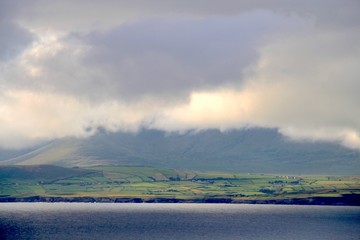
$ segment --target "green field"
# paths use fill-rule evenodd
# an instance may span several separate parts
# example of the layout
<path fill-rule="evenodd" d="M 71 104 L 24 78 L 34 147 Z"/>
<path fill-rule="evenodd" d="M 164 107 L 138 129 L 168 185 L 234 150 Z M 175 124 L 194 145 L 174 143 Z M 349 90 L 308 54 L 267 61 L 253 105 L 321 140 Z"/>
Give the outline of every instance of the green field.
<path fill-rule="evenodd" d="M 24 198 L 33 196 L 52 197 L 90 197 L 99 198 L 103 197 L 114 198 L 132 198 L 151 199 L 158 198 L 192 200 L 190 199 L 226 198 L 235 201 L 247 200 L 286 199 L 302 199 L 316 197 L 340 197 L 344 195 L 353 195 L 360 196 L 360 177 L 320 176 L 281 176 L 258 174 L 239 174 L 215 172 L 203 172 L 181 171 L 170 169 L 164 169 L 142 166 L 103 166 L 84 168 L 67 168 L 45 165 L 35 166 L 6 166 L 0 167 L 0 198 Z"/>

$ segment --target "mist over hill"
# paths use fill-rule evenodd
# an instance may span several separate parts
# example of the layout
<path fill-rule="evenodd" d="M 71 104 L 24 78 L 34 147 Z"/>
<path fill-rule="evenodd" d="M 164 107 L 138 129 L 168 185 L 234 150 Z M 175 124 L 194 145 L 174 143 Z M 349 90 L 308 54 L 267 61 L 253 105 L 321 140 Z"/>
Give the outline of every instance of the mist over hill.
<path fill-rule="evenodd" d="M 1 162 L 1 161 L 17 157 L 32 151 L 35 150 L 40 147 L 40 145 L 36 147 L 25 148 L 19 149 L 8 149 L 0 148 L 0 164 Z"/>
<path fill-rule="evenodd" d="M 121 132 L 113 133 L 100 130 L 97 134 L 89 138 L 80 139 L 74 138 L 65 138 L 53 141 L 35 150 L 11 159 L 1 161 L 2 164 L 19 164 L 23 165 L 40 164 L 50 164 L 69 167 L 78 166 L 108 165 L 123 164 L 156 166 L 188 170 L 209 171 L 220 171 L 254 173 L 317 174 L 352 175 L 360 174 L 360 152 L 345 148 L 335 143 L 323 142 L 298 142 L 290 140 L 284 137 L 275 129 L 253 128 L 223 132 L 216 130 L 206 130 L 198 132 L 176 133 L 168 133 L 163 131 L 143 129 L 137 133 L 127 133 Z"/>

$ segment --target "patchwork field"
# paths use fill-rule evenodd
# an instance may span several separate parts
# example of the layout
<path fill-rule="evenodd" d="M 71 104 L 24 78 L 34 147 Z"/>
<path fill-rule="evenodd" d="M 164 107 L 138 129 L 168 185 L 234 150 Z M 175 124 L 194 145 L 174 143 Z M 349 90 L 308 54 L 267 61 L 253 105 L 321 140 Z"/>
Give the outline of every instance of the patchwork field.
<path fill-rule="evenodd" d="M 123 199 L 139 198 L 144 202 L 159 199 L 177 201 L 197 201 L 206 200 L 235 202 L 250 201 L 283 201 L 297 199 L 331 199 L 336 202 L 336 198 L 351 197 L 352 204 L 356 205 L 360 195 L 360 177 L 322 176 L 299 176 L 287 175 L 281 176 L 258 174 L 237 174 L 210 172 L 179 171 L 171 169 L 164 169 L 142 166 L 103 166 L 84 168 L 65 168 L 47 165 L 38 165 L 34 166 L 6 166 L 0 167 L 0 201 L 11 201 L 11 199 L 23 199 L 37 196 L 45 198 L 81 198 L 96 198 Z"/>

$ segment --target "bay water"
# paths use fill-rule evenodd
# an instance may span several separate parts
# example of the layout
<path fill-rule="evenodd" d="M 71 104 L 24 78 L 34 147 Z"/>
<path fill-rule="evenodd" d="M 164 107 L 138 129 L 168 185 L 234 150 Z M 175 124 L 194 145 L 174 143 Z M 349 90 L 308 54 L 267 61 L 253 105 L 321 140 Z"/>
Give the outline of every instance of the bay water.
<path fill-rule="evenodd" d="M 360 239 L 360 207 L 330 206 L 261 205 L 235 204 L 188 204 L 112 203 L 0 203 L 0 239 L 158 239 L 242 239 L 246 240 L 261 239 L 312 239 L 335 240 Z"/>

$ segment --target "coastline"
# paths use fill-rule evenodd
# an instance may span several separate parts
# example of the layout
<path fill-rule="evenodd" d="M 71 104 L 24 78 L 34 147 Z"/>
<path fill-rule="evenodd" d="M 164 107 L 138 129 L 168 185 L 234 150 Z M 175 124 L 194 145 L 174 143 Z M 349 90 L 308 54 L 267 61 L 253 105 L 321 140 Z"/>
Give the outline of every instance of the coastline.
<path fill-rule="evenodd" d="M 151 198 L 129 197 L 78 197 L 40 196 L 18 197 L 0 197 L 0 203 L 23 202 L 66 202 L 73 203 L 77 202 L 90 203 L 197 203 L 201 204 L 206 203 L 243 204 L 268 204 L 291 205 L 317 205 L 340 206 L 360 206 L 360 195 L 356 194 L 345 194 L 340 197 L 312 197 L 308 198 L 274 199 L 236 199 L 223 197 L 201 198 L 190 199 L 172 198 Z"/>

